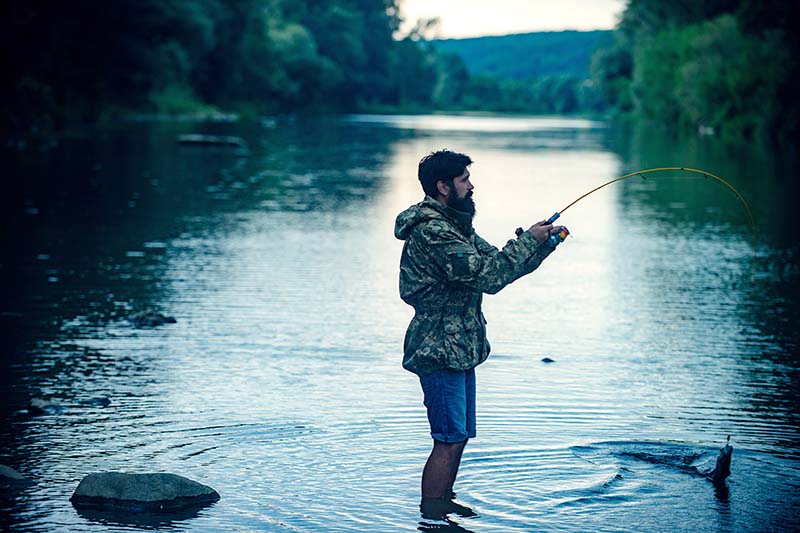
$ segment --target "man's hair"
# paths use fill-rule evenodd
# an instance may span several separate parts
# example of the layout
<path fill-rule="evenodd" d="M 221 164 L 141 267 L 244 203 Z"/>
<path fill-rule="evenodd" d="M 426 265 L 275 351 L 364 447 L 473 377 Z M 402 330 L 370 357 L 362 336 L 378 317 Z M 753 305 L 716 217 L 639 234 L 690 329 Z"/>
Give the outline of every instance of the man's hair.
<path fill-rule="evenodd" d="M 419 163 L 418 172 L 418 177 L 424 191 L 427 195 L 435 198 L 438 194 L 437 183 L 440 179 L 450 183 L 452 188 L 452 179 L 463 174 L 467 167 L 473 163 L 470 157 L 464 154 L 451 151 L 446 149 L 442 149 L 431 153 L 422 158 Z"/>

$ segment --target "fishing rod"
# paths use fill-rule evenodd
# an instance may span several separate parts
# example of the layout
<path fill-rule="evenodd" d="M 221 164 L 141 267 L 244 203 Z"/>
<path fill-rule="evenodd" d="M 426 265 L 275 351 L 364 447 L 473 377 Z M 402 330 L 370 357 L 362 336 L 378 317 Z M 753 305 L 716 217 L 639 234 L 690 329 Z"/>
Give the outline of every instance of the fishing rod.
<path fill-rule="evenodd" d="M 734 186 L 724 179 L 707 171 L 685 167 L 661 167 L 636 171 L 619 177 L 602 184 L 577 198 L 562 209 L 554 213 L 545 223 L 549 225 L 559 218 L 565 211 L 583 199 L 597 191 L 614 183 L 636 177 L 640 177 L 646 181 L 645 175 L 653 173 L 683 171 L 691 173 L 693 175 L 685 176 L 669 176 L 677 178 L 691 178 L 701 176 L 705 178 L 712 178 L 732 191 L 743 206 L 748 214 L 749 220 L 754 236 L 754 248 L 753 265 L 755 269 L 758 246 L 758 235 L 755 221 L 750 208 L 743 196 Z M 569 232 L 562 230 L 561 235 L 556 235 L 549 237 L 553 239 L 553 244 L 557 244 L 565 239 Z"/>

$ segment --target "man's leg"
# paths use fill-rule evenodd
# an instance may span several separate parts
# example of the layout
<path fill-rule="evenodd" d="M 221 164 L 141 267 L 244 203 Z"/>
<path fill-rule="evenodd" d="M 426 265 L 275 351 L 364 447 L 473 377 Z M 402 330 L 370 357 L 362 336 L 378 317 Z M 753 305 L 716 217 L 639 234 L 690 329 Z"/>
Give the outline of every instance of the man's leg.
<path fill-rule="evenodd" d="M 456 460 L 456 466 L 451 479 L 450 480 L 446 495 L 450 499 L 454 498 L 455 493 L 453 489 L 458 472 L 463 452 L 468 440 L 465 440 L 462 444 L 458 452 L 458 456 Z"/>
<path fill-rule="evenodd" d="M 443 370 L 420 378 L 424 394 L 424 402 L 427 409 L 434 445 L 423 471 L 421 487 L 422 497 L 420 508 L 424 518 L 441 518 L 452 512 L 464 516 L 474 516 L 474 511 L 453 501 L 453 485 L 457 475 L 462 455 L 468 439 L 475 436 L 474 393 L 474 371 L 457 371 Z"/>
<path fill-rule="evenodd" d="M 434 446 L 424 468 L 422 478 L 422 499 L 442 499 L 450 495 L 458 470 L 462 454 L 467 441 L 452 443 L 445 443 L 434 439 Z"/>

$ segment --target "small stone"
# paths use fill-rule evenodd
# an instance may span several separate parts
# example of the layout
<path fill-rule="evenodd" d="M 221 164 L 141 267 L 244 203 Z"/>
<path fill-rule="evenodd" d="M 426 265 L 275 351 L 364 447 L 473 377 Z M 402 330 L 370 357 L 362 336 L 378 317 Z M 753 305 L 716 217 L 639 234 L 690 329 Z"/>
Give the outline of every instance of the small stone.
<path fill-rule="evenodd" d="M 204 145 L 209 146 L 230 146 L 242 148 L 247 148 L 247 144 L 245 140 L 240 137 L 232 136 L 224 136 L 197 134 L 182 134 L 177 137 L 176 142 L 179 144 L 200 146 Z"/>
<path fill-rule="evenodd" d="M 201 507 L 219 500 L 220 496 L 214 489 L 178 475 L 167 473 L 132 474 L 112 472 L 90 474 L 83 478 L 70 499 L 75 507 L 100 508 L 133 511 L 175 511 L 192 507 Z"/>
<path fill-rule="evenodd" d="M 5 465 L 0 464 L 0 479 L 7 482 L 23 482 L 27 479 L 21 474 L 12 468 Z"/>
<path fill-rule="evenodd" d="M 100 407 L 104 408 L 109 406 L 111 404 L 111 400 L 106 397 L 98 397 L 82 401 L 83 404 L 96 407 Z"/>
<path fill-rule="evenodd" d="M 150 327 L 156 327 L 164 324 L 177 322 L 174 317 L 164 315 L 160 313 L 148 310 L 144 311 L 139 311 L 128 316 L 128 320 L 137 328 Z"/>
<path fill-rule="evenodd" d="M 47 414 L 57 414 L 63 412 L 64 408 L 57 403 L 40 398 L 32 398 L 29 403 L 28 408 L 28 414 L 35 416 Z"/>

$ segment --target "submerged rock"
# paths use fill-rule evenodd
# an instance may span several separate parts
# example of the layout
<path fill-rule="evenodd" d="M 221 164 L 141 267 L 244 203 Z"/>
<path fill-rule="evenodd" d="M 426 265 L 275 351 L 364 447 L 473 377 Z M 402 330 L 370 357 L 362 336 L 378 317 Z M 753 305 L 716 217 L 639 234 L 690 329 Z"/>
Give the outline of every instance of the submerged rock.
<path fill-rule="evenodd" d="M 29 415 L 57 414 L 63 412 L 64 408 L 58 403 L 40 398 L 32 398 L 29 403 L 27 410 Z"/>
<path fill-rule="evenodd" d="M 94 407 L 99 407 L 103 408 L 107 407 L 112 403 L 110 399 L 106 397 L 98 397 L 80 401 L 81 404 Z"/>
<path fill-rule="evenodd" d="M 242 138 L 234 136 L 225 136 L 198 134 L 182 134 L 177 137 L 176 142 L 183 145 L 208 146 L 231 146 L 243 148 L 247 148 L 247 144 Z"/>
<path fill-rule="evenodd" d="M 25 482 L 26 478 L 21 474 L 12 468 L 5 465 L 0 464 L 0 481 L 8 483 L 9 482 Z"/>
<path fill-rule="evenodd" d="M 149 310 L 135 312 L 126 318 L 137 328 L 148 327 L 156 327 L 164 324 L 177 322 L 174 317 L 164 315 L 160 313 Z"/>
<path fill-rule="evenodd" d="M 116 509 L 130 511 L 173 511 L 195 507 L 200 507 L 220 500 L 219 494 L 212 488 L 175 474 L 161 473 L 131 474 L 110 472 L 90 474 L 83 478 L 70 499 L 74 506 L 79 507 Z"/>
<path fill-rule="evenodd" d="M 0 495 L 6 496 L 10 493 L 14 493 L 26 486 L 31 484 L 32 482 L 14 469 L 5 465 L 0 465 Z"/>

